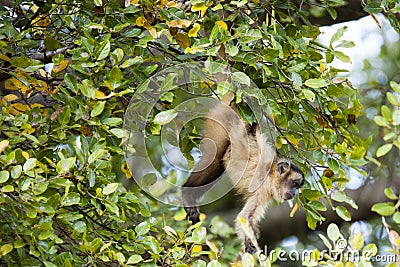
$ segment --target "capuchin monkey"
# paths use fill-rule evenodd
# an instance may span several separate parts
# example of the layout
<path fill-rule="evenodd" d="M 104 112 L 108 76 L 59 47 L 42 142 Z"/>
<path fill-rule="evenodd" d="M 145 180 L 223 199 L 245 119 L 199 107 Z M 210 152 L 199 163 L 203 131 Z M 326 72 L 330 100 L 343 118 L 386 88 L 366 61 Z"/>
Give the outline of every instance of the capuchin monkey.
<path fill-rule="evenodd" d="M 244 206 L 236 218 L 236 230 L 239 237 L 242 241 L 246 252 L 255 253 L 259 248 L 257 244 L 246 236 L 238 218 L 244 218 L 248 223 L 255 236 L 259 235 L 258 223 L 263 216 L 269 202 L 273 198 L 280 202 L 294 198 L 297 191 L 304 183 L 304 174 L 297 166 L 285 159 L 278 157 L 274 147 L 261 132 L 258 124 L 251 125 L 243 121 L 239 115 L 237 105 L 227 100 L 223 100 L 217 106 L 211 109 L 205 121 L 203 137 L 200 145 L 201 159 L 182 188 L 182 195 L 187 216 L 193 224 L 199 222 L 199 210 L 196 202 L 212 187 L 217 184 L 221 175 L 225 172 L 233 183 L 235 191 L 244 198 Z"/>

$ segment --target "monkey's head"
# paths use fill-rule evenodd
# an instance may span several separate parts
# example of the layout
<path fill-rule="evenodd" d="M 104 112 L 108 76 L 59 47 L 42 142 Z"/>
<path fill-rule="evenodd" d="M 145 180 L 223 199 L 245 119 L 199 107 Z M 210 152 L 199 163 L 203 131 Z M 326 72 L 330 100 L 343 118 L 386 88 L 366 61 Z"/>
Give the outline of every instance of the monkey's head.
<path fill-rule="evenodd" d="M 288 200 L 294 198 L 295 194 L 296 194 L 298 189 L 304 184 L 304 173 L 300 170 L 301 169 L 289 161 L 282 159 L 278 159 L 275 165 L 275 169 L 273 182 L 274 182 L 273 190 L 274 198 L 279 201 Z"/>

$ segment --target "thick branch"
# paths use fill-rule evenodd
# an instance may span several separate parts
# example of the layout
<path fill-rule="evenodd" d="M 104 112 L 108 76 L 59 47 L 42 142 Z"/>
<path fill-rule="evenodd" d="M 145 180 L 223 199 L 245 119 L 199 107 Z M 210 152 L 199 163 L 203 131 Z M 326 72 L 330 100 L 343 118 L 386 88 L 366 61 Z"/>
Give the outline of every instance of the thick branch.
<path fill-rule="evenodd" d="M 61 48 L 58 49 L 54 51 L 50 51 L 43 53 L 34 53 L 30 55 L 31 60 L 32 59 L 39 60 L 45 63 L 48 62 L 50 62 L 52 57 L 53 56 L 57 54 L 63 54 L 68 50 L 73 48 L 75 46 L 73 45 L 69 45 L 69 46 Z"/>
<path fill-rule="evenodd" d="M 15 2 L 16 1 L 11 0 L 0 0 L 0 6 L 4 6 L 12 8 L 13 6 L 14 8 Z"/>

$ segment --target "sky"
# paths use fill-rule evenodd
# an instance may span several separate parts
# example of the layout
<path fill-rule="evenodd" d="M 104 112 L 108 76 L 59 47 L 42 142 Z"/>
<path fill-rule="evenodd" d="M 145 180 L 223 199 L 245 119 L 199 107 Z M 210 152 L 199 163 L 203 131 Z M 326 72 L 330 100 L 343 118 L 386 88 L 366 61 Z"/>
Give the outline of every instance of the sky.
<path fill-rule="evenodd" d="M 350 57 L 352 63 L 344 63 L 338 60 L 334 60 L 332 63 L 333 68 L 346 69 L 350 70 L 349 79 L 356 88 L 366 80 L 365 74 L 357 70 L 362 70 L 363 66 L 363 60 L 367 58 L 373 58 L 379 56 L 380 49 L 385 40 L 389 42 L 395 42 L 399 40 L 399 36 L 390 26 L 388 21 L 381 14 L 377 15 L 378 20 L 381 25 L 381 29 L 379 26 L 371 16 L 368 16 L 355 21 L 346 22 L 320 28 L 322 33 L 318 40 L 324 45 L 328 45 L 331 38 L 336 31 L 344 26 L 348 26 L 348 29 L 343 36 L 341 40 L 353 41 L 356 45 L 352 48 L 340 48 L 337 50 L 341 51 Z"/>

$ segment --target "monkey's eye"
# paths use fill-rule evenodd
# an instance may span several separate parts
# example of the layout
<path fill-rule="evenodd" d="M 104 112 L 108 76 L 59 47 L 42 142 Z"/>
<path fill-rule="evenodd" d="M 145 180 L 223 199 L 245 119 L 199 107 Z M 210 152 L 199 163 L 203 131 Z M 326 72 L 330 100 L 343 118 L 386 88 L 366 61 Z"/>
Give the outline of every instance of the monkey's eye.
<path fill-rule="evenodd" d="M 292 180 L 291 182 L 293 187 L 297 188 L 300 187 L 300 181 L 296 180 Z"/>

